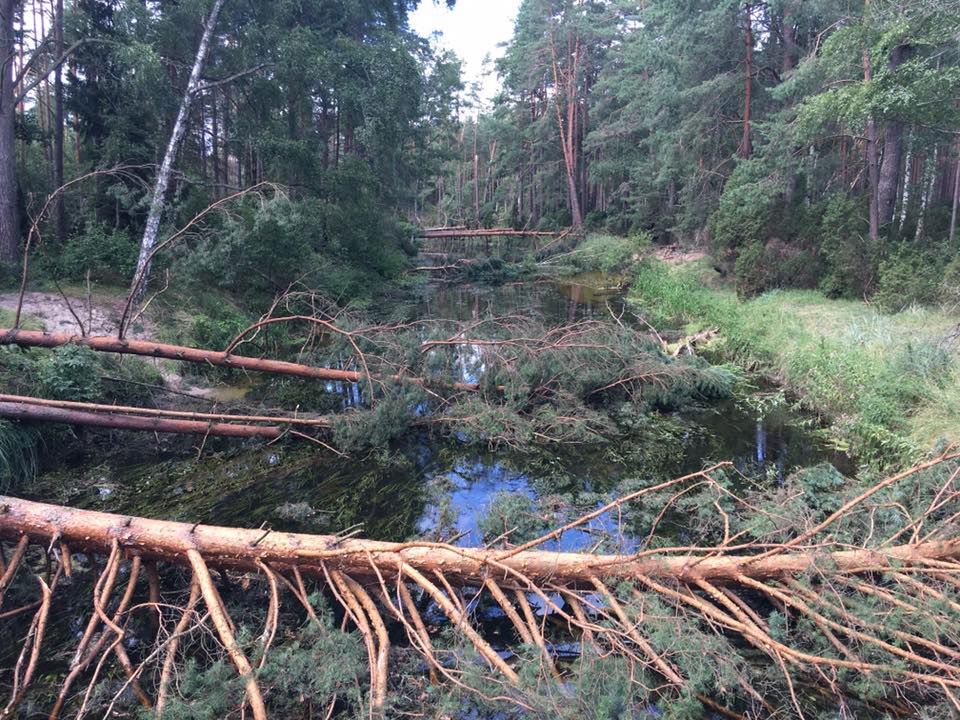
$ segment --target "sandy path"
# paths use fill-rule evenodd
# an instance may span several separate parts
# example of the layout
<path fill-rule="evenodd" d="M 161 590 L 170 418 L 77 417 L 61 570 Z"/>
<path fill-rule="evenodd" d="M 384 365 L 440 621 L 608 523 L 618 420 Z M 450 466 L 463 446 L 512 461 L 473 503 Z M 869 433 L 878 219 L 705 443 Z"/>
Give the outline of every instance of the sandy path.
<path fill-rule="evenodd" d="M 79 332 L 80 328 L 63 297 L 58 294 L 41 292 L 27 292 L 24 299 L 23 312 L 24 316 L 39 321 L 48 332 Z M 70 304 L 85 326 L 89 325 L 88 335 L 112 335 L 116 333 L 125 300 L 119 297 L 110 299 L 95 296 L 89 309 L 86 298 L 67 296 Z M 140 317 L 128 333 L 129 337 L 140 340 L 150 340 L 155 336 L 155 326 L 148 317 Z M 18 298 L 18 293 L 2 293 L 0 297 L 0 309 L 15 311 Z"/>

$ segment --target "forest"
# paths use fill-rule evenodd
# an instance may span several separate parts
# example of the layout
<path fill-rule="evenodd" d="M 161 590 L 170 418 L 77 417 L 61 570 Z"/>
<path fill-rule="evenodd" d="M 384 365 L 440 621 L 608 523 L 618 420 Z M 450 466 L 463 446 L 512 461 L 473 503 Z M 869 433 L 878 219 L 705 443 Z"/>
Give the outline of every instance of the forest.
<path fill-rule="evenodd" d="M 0 718 L 304 719 L 355 718 L 667 720 L 960 718 L 960 0 L 514 0 L 511 38 L 491 41 L 481 75 L 462 49 L 417 29 L 422 10 L 456 18 L 480 0 L 0 0 Z"/>

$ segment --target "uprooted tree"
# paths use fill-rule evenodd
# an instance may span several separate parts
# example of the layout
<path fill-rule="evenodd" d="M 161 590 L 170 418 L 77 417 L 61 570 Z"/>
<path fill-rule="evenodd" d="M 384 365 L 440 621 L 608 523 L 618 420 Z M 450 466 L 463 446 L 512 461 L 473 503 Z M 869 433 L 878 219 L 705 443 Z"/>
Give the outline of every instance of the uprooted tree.
<path fill-rule="evenodd" d="M 414 540 L 400 544 L 337 536 L 308 536 L 141 519 L 0 497 L 0 535 L 10 544 L 0 576 L 3 634 L 14 641 L 4 717 L 29 702 L 52 718 L 110 714 L 137 701 L 152 716 L 193 717 L 189 708 L 204 707 L 209 716 L 298 717 L 360 716 L 447 700 L 460 708 L 497 706 L 501 712 L 529 717 L 578 717 L 605 693 L 650 705 L 667 717 L 701 717 L 705 707 L 726 717 L 814 717 L 838 707 L 876 717 L 944 717 L 960 709 L 959 581 L 960 541 L 957 537 L 959 454 L 947 453 L 905 472 L 825 499 L 814 480 L 792 479 L 767 503 L 753 490 L 737 490 L 727 463 L 635 491 L 531 541 L 474 549 Z M 630 555 L 552 553 L 548 546 L 565 533 L 614 512 L 640 540 Z M 76 649 L 67 657 L 54 648 L 65 618 L 54 607 L 84 607 L 88 619 L 78 626 Z M 678 546 L 667 541 L 676 515 L 684 515 L 690 541 Z M 491 633 L 492 617 L 504 627 Z"/>

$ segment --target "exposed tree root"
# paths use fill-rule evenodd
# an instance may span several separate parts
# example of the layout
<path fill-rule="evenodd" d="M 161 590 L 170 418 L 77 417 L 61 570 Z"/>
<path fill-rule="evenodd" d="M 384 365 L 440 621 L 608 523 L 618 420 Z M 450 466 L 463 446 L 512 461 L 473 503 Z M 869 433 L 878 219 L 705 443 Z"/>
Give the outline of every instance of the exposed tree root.
<path fill-rule="evenodd" d="M 270 696 L 260 684 L 268 653 L 295 629 L 283 626 L 282 599 L 289 591 L 303 620 L 323 630 L 306 583 L 319 581 L 360 634 L 369 659 L 370 707 L 374 713 L 387 707 L 393 626 L 406 634 L 410 648 L 425 660 L 432 675 L 485 698 L 524 706 L 519 665 L 493 646 L 474 617 L 481 592 L 502 611 L 520 642 L 539 652 L 541 681 L 563 681 L 565 672 L 548 639 L 548 615 L 563 621 L 568 637 L 578 639 L 585 656 L 617 654 L 633 665 L 637 681 L 661 696 L 691 692 L 681 633 L 713 633 L 768 657 L 783 686 L 783 696 L 768 698 L 770 680 L 761 684 L 739 670 L 735 684 L 740 700 L 693 692 L 702 704 L 727 717 L 773 716 L 779 703 L 787 702 L 799 718 L 819 695 L 898 715 L 910 712 L 903 699 L 957 703 L 960 692 L 960 604 L 952 600 L 960 567 L 960 539 L 942 539 L 850 549 L 826 532 L 882 490 L 918 473 L 958 458 L 948 454 L 863 491 L 824 520 L 778 544 L 726 546 L 709 549 L 669 548 L 616 557 L 547 552 L 536 548 L 557 534 L 507 550 L 481 550 L 418 542 L 400 544 L 222 528 L 139 519 L 0 498 L 0 536 L 17 544 L 3 572 L 8 584 L 17 568 L 39 552 L 64 560 L 70 553 L 51 553 L 55 544 L 107 558 L 93 588 L 92 611 L 49 717 L 55 720 L 76 703 L 81 716 L 91 704 L 92 690 L 113 659 L 145 708 L 155 695 L 158 717 L 168 705 L 181 640 L 204 623 L 242 680 L 246 704 L 257 720 L 267 717 Z M 167 606 L 169 635 L 153 651 L 130 658 L 123 647 L 143 562 L 190 568 L 186 586 L 160 589 L 160 573 L 147 572 L 149 606 L 159 613 L 164 595 L 190 593 L 183 606 Z M 267 592 L 263 628 L 250 644 L 243 646 L 210 568 L 218 568 L 221 580 L 240 573 L 244 583 L 262 581 Z M 446 616 L 448 628 L 479 655 L 505 689 L 499 696 L 469 685 L 446 650 L 440 650 L 413 592 L 421 593 L 434 617 Z M 54 592 L 40 579 L 41 599 L 20 650 L 5 716 L 15 712 L 34 680 Z M 857 677 L 891 688 L 889 696 L 858 696 Z M 667 642 L 658 624 L 676 622 L 679 635 Z M 711 483 L 713 469 L 675 481 Z M 80 702 L 69 690 L 83 675 L 88 677 Z M 924 619 L 915 625 L 892 623 L 888 618 L 905 615 Z M 338 702 L 326 697 L 309 699 L 332 713 Z M 774 622 L 805 628 L 795 633 L 773 628 Z M 122 577 L 127 583 L 119 601 L 111 600 Z M 196 607 L 201 596 L 208 611 L 199 621 Z M 672 483 L 654 487 L 676 494 Z M 261 653 L 255 667 L 247 653 Z"/>

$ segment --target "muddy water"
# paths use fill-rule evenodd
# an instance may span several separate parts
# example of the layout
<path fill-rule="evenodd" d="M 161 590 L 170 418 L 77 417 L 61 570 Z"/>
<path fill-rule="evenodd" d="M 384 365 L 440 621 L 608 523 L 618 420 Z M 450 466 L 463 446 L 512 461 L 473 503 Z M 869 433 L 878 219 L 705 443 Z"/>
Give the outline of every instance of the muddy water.
<path fill-rule="evenodd" d="M 174 458 L 130 463 L 116 462 L 70 469 L 71 504 L 112 511 L 194 522 L 256 526 L 265 523 L 278 530 L 326 533 L 361 526 L 364 536 L 392 541 L 422 535 L 473 546 L 486 541 L 480 521 L 503 492 L 537 501 L 540 522 L 560 522 L 570 508 L 593 507 L 625 480 L 654 482 L 701 468 L 705 462 L 731 459 L 744 474 L 776 484 L 793 469 L 827 461 L 849 470 L 849 464 L 818 440 L 810 419 L 792 409 L 787 398 L 768 387 L 734 399 L 692 407 L 674 415 L 653 417 L 647 440 L 616 443 L 589 449 L 543 448 L 528 452 L 496 451 L 421 436 L 408 438 L 402 446 L 347 461 L 300 446 L 238 448 L 234 443 L 206 450 L 199 459 Z M 563 281 L 514 283 L 499 287 L 437 286 L 427 289 L 417 313 L 423 317 L 469 320 L 494 315 L 535 314 L 552 323 L 616 317 L 630 321 L 616 279 L 592 276 Z M 606 549 L 631 549 L 631 528 L 620 528 L 615 518 L 601 517 L 594 524 L 566 535 L 554 546 L 569 550 L 593 547 L 599 537 L 607 537 Z M 38 495 L 62 483 L 63 476 L 41 479 Z"/>

